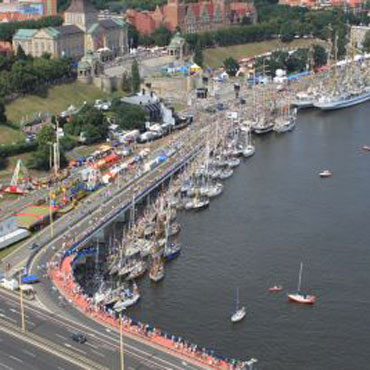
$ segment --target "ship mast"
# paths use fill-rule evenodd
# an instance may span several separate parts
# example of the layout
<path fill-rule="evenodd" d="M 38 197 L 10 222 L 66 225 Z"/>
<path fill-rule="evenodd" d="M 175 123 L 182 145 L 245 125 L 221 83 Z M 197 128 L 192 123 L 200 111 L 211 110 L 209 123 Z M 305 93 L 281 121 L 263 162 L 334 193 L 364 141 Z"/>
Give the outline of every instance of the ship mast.
<path fill-rule="evenodd" d="M 303 264 L 301 261 L 299 275 L 298 283 L 297 292 L 300 292 L 301 288 L 302 271 L 303 269 Z"/>

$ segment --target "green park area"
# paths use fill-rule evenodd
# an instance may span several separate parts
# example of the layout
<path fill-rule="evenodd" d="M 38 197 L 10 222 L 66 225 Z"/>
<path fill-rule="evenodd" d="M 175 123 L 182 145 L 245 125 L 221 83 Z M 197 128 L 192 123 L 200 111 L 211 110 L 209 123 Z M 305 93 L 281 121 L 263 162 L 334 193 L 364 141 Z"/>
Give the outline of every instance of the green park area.
<path fill-rule="evenodd" d="M 275 39 L 267 41 L 256 42 L 239 45 L 206 49 L 204 52 L 204 64 L 209 66 L 212 68 L 216 68 L 222 66 L 224 60 L 230 57 L 232 57 L 237 60 L 254 56 L 280 49 L 284 51 L 297 48 L 308 48 L 311 44 L 324 43 L 323 41 L 310 39 L 296 39 L 288 43 L 283 43 L 279 40 Z"/>

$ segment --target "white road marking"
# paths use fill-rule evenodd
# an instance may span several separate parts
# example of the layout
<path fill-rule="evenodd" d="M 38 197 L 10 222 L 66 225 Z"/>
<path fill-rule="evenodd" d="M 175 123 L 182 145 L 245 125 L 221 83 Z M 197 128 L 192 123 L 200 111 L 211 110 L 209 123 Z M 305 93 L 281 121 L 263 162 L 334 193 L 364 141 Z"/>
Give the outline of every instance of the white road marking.
<path fill-rule="evenodd" d="M 105 355 L 95 350 L 91 350 L 91 352 L 96 353 L 94 354 L 98 355 L 102 357 L 105 357 Z"/>
<path fill-rule="evenodd" d="M 57 333 L 54 335 L 60 338 L 60 339 L 67 340 L 67 338 Z"/>
<path fill-rule="evenodd" d="M 8 355 L 8 357 L 18 362 L 22 363 L 25 362 L 17 357 L 10 355 Z"/>
<path fill-rule="evenodd" d="M 13 308 L 10 308 L 9 310 L 14 313 L 20 314 L 19 313 L 19 311 Z"/>
<path fill-rule="evenodd" d="M 87 354 L 86 352 L 74 347 L 68 343 L 64 343 L 65 346 L 69 348 L 73 348 L 73 350 L 81 353 L 85 355 Z"/>
<path fill-rule="evenodd" d="M 17 320 L 9 317 L 6 315 L 0 313 L 0 317 L 2 317 L 9 321 L 14 322 L 12 323 L 17 323 Z"/>
<path fill-rule="evenodd" d="M 0 367 L 1 367 L 8 370 L 13 370 L 15 369 L 11 367 L 2 363 L 0 363 Z"/>
<path fill-rule="evenodd" d="M 37 355 L 27 350 L 23 349 L 22 352 L 30 356 L 31 357 L 35 358 L 36 356 Z"/>

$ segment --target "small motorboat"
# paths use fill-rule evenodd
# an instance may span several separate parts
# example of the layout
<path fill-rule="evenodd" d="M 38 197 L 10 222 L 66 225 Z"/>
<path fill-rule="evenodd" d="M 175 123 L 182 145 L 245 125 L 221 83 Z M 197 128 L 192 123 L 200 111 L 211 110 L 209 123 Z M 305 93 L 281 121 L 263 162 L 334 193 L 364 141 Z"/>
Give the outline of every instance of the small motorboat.
<path fill-rule="evenodd" d="M 165 274 L 165 270 L 163 264 L 158 264 L 154 266 L 153 266 L 150 271 L 149 276 L 152 282 L 158 282 L 160 281 L 164 278 Z"/>
<path fill-rule="evenodd" d="M 181 251 L 181 246 L 180 244 L 170 243 L 165 247 L 163 258 L 164 256 L 165 261 L 170 261 L 176 258 L 180 255 Z"/>
<path fill-rule="evenodd" d="M 366 151 L 370 151 L 370 146 L 364 145 L 363 147 L 362 145 L 362 150 Z"/>
<path fill-rule="evenodd" d="M 228 161 L 228 165 L 230 168 L 234 168 L 240 165 L 241 162 L 240 159 L 236 158 L 230 158 Z"/>
<path fill-rule="evenodd" d="M 222 171 L 219 177 L 219 179 L 224 180 L 230 178 L 233 174 L 233 170 L 231 169 L 226 169 Z"/>
<path fill-rule="evenodd" d="M 283 289 L 284 288 L 280 285 L 275 285 L 273 286 L 268 289 L 270 293 L 271 292 L 273 293 L 277 292 L 281 292 Z"/>
<path fill-rule="evenodd" d="M 320 171 L 319 176 L 322 178 L 327 178 L 332 176 L 332 172 L 328 170 L 325 170 L 321 172 Z"/>
<path fill-rule="evenodd" d="M 243 152 L 243 156 L 246 158 L 253 156 L 255 153 L 255 149 L 254 145 L 247 145 Z"/>

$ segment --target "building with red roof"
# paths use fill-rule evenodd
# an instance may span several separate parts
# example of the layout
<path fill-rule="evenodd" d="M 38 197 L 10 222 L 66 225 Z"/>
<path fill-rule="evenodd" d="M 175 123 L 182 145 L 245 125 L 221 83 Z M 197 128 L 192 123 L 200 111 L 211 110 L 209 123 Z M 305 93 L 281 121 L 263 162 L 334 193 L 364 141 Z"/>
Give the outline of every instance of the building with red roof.
<path fill-rule="evenodd" d="M 254 22 L 256 13 L 253 3 L 249 2 L 225 0 L 207 0 L 209 1 L 200 0 L 194 3 L 188 3 L 183 0 L 168 0 L 167 4 L 161 7 L 157 6 L 154 11 L 140 11 L 129 9 L 126 13 L 127 19 L 141 34 L 150 34 L 154 32 L 156 28 L 163 25 L 172 31 L 180 30 L 184 33 L 190 33 L 215 30 L 233 25 L 241 24 L 244 17 L 250 17 Z"/>

